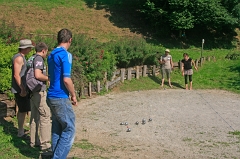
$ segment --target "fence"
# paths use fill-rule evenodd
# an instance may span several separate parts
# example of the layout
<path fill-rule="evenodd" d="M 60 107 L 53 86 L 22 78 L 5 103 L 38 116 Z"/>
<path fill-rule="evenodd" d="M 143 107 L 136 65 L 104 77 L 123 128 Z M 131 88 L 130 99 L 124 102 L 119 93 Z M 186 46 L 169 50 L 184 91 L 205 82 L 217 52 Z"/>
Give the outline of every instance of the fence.
<path fill-rule="evenodd" d="M 148 65 L 145 65 L 141 66 L 136 66 L 134 67 L 117 69 L 113 74 L 111 81 L 106 81 L 105 79 L 103 83 L 102 86 L 100 81 L 97 81 L 95 85 L 92 85 L 92 82 L 89 82 L 87 87 L 85 87 L 83 86 L 79 93 L 80 97 L 83 96 L 87 96 L 91 97 L 92 95 L 93 94 L 100 93 L 100 91 L 104 89 L 107 91 L 110 89 L 111 89 L 117 85 L 118 83 L 122 82 L 122 83 L 126 80 L 130 80 L 133 78 L 139 79 L 140 77 L 155 76 L 159 74 L 160 72 L 160 67 L 155 66 L 157 65 L 152 65 L 146 66 Z M 204 63 L 206 61 L 214 61 L 216 60 L 214 56 L 207 56 L 209 57 L 204 57 L 195 60 L 195 64 L 197 67 L 201 67 Z M 182 64 L 180 60 L 177 62 L 175 62 L 173 63 L 174 69 L 180 69 L 182 66 Z"/>

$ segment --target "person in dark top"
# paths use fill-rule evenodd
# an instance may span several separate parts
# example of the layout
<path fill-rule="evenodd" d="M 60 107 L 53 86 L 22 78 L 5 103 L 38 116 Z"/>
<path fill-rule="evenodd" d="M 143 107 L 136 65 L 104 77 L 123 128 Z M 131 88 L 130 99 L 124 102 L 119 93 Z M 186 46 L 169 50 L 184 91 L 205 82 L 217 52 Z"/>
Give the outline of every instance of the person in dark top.
<path fill-rule="evenodd" d="M 30 101 L 29 96 L 26 90 L 26 77 L 27 69 L 25 55 L 29 54 L 29 53 L 34 46 L 33 45 L 31 40 L 27 39 L 22 39 L 24 40 L 20 40 L 19 47 L 19 52 L 12 57 L 12 71 L 11 92 L 14 93 L 15 97 L 15 101 L 18 107 L 17 117 L 18 121 L 18 132 L 17 136 L 20 137 L 27 137 L 24 131 L 24 123 L 26 114 L 31 110 L 30 107 Z"/>
<path fill-rule="evenodd" d="M 197 71 L 197 68 L 194 62 L 189 56 L 187 53 L 184 53 L 183 56 L 185 58 L 181 60 L 182 64 L 182 68 L 181 69 L 183 77 L 184 75 L 185 81 L 185 87 L 187 91 L 188 89 L 188 77 L 189 79 L 190 87 L 189 89 L 192 90 L 192 77 L 193 71 L 192 66 L 194 66 L 194 67 Z"/>

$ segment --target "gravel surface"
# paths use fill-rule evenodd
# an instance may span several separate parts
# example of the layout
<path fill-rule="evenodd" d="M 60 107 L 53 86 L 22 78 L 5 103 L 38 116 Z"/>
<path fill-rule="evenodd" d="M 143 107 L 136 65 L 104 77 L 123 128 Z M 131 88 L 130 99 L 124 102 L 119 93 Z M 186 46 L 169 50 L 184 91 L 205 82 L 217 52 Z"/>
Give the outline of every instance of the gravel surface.
<path fill-rule="evenodd" d="M 189 158 L 190 159 L 207 158 L 240 158 L 240 135 L 233 135 L 228 132 L 240 131 L 240 95 L 218 90 L 195 90 L 189 91 L 177 89 L 169 89 L 165 90 L 154 90 L 119 93 L 111 93 L 104 96 L 98 96 L 91 99 L 87 99 L 81 100 L 78 107 L 74 108 L 76 115 L 76 124 L 77 130 L 75 143 L 69 155 L 81 158 L 104 158 L 143 159 L 148 158 L 153 159 L 157 158 L 164 159 Z M 91 149 L 81 149 L 75 145 L 85 139 L 95 147 Z M 142 119 L 146 119 L 146 123 L 142 125 Z M 121 122 L 126 123 L 127 121 L 128 125 L 120 125 Z M 126 132 L 129 127 L 132 132 Z M 153 121 L 148 121 L 150 117 Z M 138 121 L 139 125 L 134 124 Z"/>

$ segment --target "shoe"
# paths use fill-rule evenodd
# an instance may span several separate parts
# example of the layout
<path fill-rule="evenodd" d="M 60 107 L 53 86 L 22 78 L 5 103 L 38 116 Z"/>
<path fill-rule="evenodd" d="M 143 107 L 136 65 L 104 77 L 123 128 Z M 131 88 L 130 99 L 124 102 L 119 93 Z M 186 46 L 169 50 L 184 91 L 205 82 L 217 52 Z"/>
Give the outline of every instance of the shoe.
<path fill-rule="evenodd" d="M 53 153 L 51 152 L 43 152 L 41 153 L 40 154 L 39 159 L 51 159 L 53 157 Z"/>
<path fill-rule="evenodd" d="M 41 147 L 41 151 L 44 153 L 48 152 L 52 152 L 52 151 L 51 147 L 50 147 L 46 149 L 42 149 Z"/>
<path fill-rule="evenodd" d="M 22 135 L 18 134 L 17 136 L 20 138 L 27 140 L 30 140 L 30 136 L 26 135 L 28 134 L 24 134 Z"/>

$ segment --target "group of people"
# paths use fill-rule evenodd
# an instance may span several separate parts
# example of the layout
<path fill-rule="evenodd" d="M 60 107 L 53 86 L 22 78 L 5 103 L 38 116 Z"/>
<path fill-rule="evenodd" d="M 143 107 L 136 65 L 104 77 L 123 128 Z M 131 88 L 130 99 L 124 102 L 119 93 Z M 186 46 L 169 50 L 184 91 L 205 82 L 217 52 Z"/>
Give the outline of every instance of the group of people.
<path fill-rule="evenodd" d="M 20 40 L 20 43 L 18 53 L 13 56 L 12 61 L 12 92 L 15 96 L 15 100 L 18 107 L 17 120 L 18 118 L 18 137 L 26 137 L 24 130 L 24 125 L 26 114 L 31 111 L 30 122 L 30 145 L 33 147 L 39 147 L 43 151 L 48 151 L 52 152 L 52 159 L 62 159 L 66 158 L 74 141 L 75 133 L 75 116 L 72 105 L 77 105 L 77 101 L 71 76 L 72 58 L 72 54 L 68 52 L 70 46 L 72 41 L 72 34 L 70 30 L 66 29 L 61 29 L 58 33 L 57 38 L 58 46 L 47 57 L 48 51 L 48 47 L 45 43 L 41 42 L 34 47 L 31 40 L 27 39 Z M 25 56 L 31 52 L 32 48 L 35 48 L 36 54 L 29 58 L 32 59 L 32 65 L 34 69 L 34 75 L 36 79 L 43 82 L 40 91 L 32 92 L 27 89 L 26 75 L 28 68 Z M 161 56 L 159 61 L 162 69 L 162 78 L 161 87 L 164 87 L 164 75 L 166 75 L 170 87 L 172 88 L 170 77 L 171 71 L 173 68 L 172 56 L 169 54 L 171 50 L 167 49 L 165 51 L 165 55 Z M 193 72 L 192 67 L 193 65 L 197 71 L 197 68 L 194 62 L 187 53 L 183 54 L 182 66 L 181 70 L 182 74 L 185 78 L 185 85 L 188 90 L 188 77 L 190 84 L 190 89 L 192 89 L 192 76 Z M 45 58 L 47 58 L 48 68 L 47 72 L 44 64 Z M 46 91 L 48 82 L 49 84 L 48 91 Z"/>
<path fill-rule="evenodd" d="M 73 143 L 75 135 L 75 116 L 72 105 L 77 105 L 77 100 L 71 76 L 72 58 L 72 54 L 67 51 L 71 45 L 72 39 L 72 34 L 70 30 L 66 29 L 62 29 L 58 32 L 57 39 L 58 45 L 47 58 L 48 47 L 45 43 L 41 42 L 33 46 L 32 41 L 28 39 L 20 40 L 18 53 L 13 56 L 12 61 L 12 92 L 15 96 L 15 100 L 18 107 L 17 120 L 18 118 L 18 137 L 27 137 L 24 131 L 24 124 L 27 113 L 30 112 L 30 146 L 35 147 L 39 147 L 44 152 L 51 152 L 51 157 L 54 159 L 65 159 L 67 156 Z M 36 79 L 43 82 L 40 90 L 32 93 L 27 87 L 26 74 L 28 69 L 27 64 L 26 55 L 29 54 L 34 46 L 36 53 L 31 57 L 33 60 L 34 75 Z M 46 57 L 47 59 L 48 66 L 48 70 L 47 72 L 44 63 Z M 48 82 L 49 84 L 48 92 L 46 91 Z"/>
<path fill-rule="evenodd" d="M 181 68 L 182 76 L 184 76 L 185 82 L 185 89 L 188 90 L 188 89 L 192 90 L 192 77 L 193 71 L 192 67 L 194 66 L 194 67 L 197 71 L 197 68 L 194 62 L 195 61 L 191 59 L 187 53 L 185 53 L 183 54 L 183 58 L 181 61 L 182 64 L 180 70 Z M 169 87 L 171 88 L 173 87 L 171 83 L 170 75 L 173 68 L 173 62 L 171 54 L 170 56 L 170 51 L 171 50 L 167 49 L 165 50 L 165 54 L 160 57 L 159 62 L 161 66 L 162 81 L 161 82 L 161 88 L 163 88 L 164 84 L 164 80 L 165 78 L 164 76 L 165 74 L 168 80 Z M 188 79 L 189 81 L 190 86 L 188 88 Z"/>

